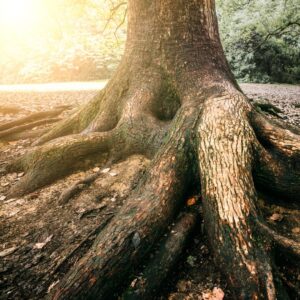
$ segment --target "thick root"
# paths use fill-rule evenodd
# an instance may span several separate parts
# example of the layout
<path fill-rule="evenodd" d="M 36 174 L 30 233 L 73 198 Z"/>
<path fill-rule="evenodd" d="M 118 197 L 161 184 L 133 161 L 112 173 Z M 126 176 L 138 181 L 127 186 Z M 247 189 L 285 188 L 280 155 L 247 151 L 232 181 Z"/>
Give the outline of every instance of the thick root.
<path fill-rule="evenodd" d="M 167 277 L 170 271 L 178 261 L 179 257 L 195 228 L 199 220 L 199 214 L 195 211 L 189 211 L 180 215 L 176 223 L 171 229 L 168 237 L 163 240 L 158 251 L 155 252 L 153 259 L 151 259 L 143 272 L 143 275 L 134 279 L 128 291 L 123 295 L 122 299 L 130 300 L 147 299 L 153 299 L 153 295 L 157 294 L 159 288 Z"/>
<path fill-rule="evenodd" d="M 237 299 L 276 299 L 276 295 L 270 259 L 266 249 L 267 244 L 259 242 L 260 237 L 256 235 L 254 225 L 252 220 L 258 218 L 255 207 L 256 195 L 251 172 L 253 163 L 255 135 L 247 121 L 248 104 L 242 95 L 229 96 L 214 98 L 207 101 L 203 110 L 198 129 L 199 148 L 198 152 L 199 158 L 201 182 L 204 207 L 204 220 L 213 252 L 216 260 L 226 275 L 234 290 Z"/>
<path fill-rule="evenodd" d="M 252 125 L 259 140 L 262 144 L 264 146 L 271 151 L 280 155 L 288 159 L 292 159 L 295 163 L 300 161 L 300 129 L 293 127 L 289 126 L 286 124 L 273 121 L 269 120 L 264 116 L 252 110 L 250 117 L 251 125 Z"/>
<path fill-rule="evenodd" d="M 11 170 L 18 169 L 26 171 L 26 175 L 10 190 L 9 197 L 17 197 L 33 191 L 58 179 L 74 169 L 74 164 L 83 158 L 94 153 L 104 153 L 110 151 L 114 138 L 114 132 L 108 132 L 106 133 L 92 133 L 88 135 L 74 135 L 67 138 L 63 138 L 55 140 L 52 142 L 39 147 L 34 148 L 14 163 L 10 168 Z"/>
<path fill-rule="evenodd" d="M 291 201 L 295 201 L 299 198 L 300 188 L 300 170 L 299 165 L 294 161 L 290 159 L 285 158 L 265 149 L 263 146 L 257 143 L 256 152 L 257 150 L 256 160 L 253 171 L 254 178 L 255 182 L 260 189 L 274 195 L 279 195 L 285 199 Z"/>
<path fill-rule="evenodd" d="M 163 233 L 174 216 L 192 179 L 195 175 L 191 174 L 192 167 L 190 165 L 188 136 L 190 129 L 194 127 L 195 119 L 191 119 L 193 110 L 189 109 L 183 112 L 177 121 L 175 129 L 171 132 L 168 141 L 158 154 L 142 181 L 117 215 L 97 238 L 92 248 L 66 275 L 50 297 L 52 299 L 71 299 L 75 298 L 94 299 L 107 299 L 112 291 L 124 284 L 124 280 L 144 255 L 148 253 L 152 245 Z"/>
<path fill-rule="evenodd" d="M 79 109 L 70 117 L 62 121 L 55 126 L 49 131 L 43 135 L 32 144 L 35 146 L 41 145 L 51 140 L 64 136 L 71 134 L 76 134 L 82 132 L 90 123 L 94 119 L 98 112 L 103 98 L 103 91 L 100 91 L 98 95 L 97 95 L 86 105 Z"/>

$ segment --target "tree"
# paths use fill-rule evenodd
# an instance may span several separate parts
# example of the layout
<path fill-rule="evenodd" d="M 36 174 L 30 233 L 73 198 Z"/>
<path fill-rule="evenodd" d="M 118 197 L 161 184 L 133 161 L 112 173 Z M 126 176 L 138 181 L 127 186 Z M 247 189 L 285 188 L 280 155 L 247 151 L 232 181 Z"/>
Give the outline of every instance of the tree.
<path fill-rule="evenodd" d="M 143 259 L 171 222 L 181 206 L 183 197 L 192 186 L 200 187 L 203 200 L 205 226 L 216 262 L 220 265 L 235 293 L 235 298 L 248 299 L 275 299 L 284 293 L 277 282 L 270 254 L 270 239 L 295 255 L 300 255 L 299 243 L 279 234 L 265 224 L 257 207 L 257 187 L 268 193 L 277 193 L 292 201 L 296 201 L 300 186 L 299 162 L 300 146 L 299 129 L 270 120 L 254 108 L 239 88 L 227 64 L 219 38 L 214 0 L 153 0 L 130 0 L 128 6 L 128 34 L 124 56 L 116 73 L 105 88 L 89 103 L 69 118 L 61 122 L 36 141 L 34 148 L 9 166 L 9 170 L 23 170 L 27 174 L 10 190 L 10 197 L 17 197 L 33 191 L 52 182 L 70 171 L 76 161 L 96 153 L 108 153 L 110 161 L 114 162 L 136 153 L 144 155 L 151 159 L 150 165 L 117 214 L 98 235 L 93 245 L 81 259 L 72 266 L 50 294 L 50 299 L 108 299 L 112 288 L 122 286 L 133 266 Z"/>

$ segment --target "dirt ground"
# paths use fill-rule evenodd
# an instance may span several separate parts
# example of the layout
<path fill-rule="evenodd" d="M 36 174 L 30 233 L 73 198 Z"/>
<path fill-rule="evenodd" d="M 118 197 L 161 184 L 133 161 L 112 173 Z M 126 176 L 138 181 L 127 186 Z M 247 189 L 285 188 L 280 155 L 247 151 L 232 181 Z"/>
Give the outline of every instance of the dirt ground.
<path fill-rule="evenodd" d="M 39 299 L 54 287 L 71 265 L 81 257 L 93 242 L 97 234 L 118 210 L 132 186 L 127 185 L 131 177 L 134 185 L 148 164 L 148 160 L 140 156 L 135 156 L 112 166 L 101 156 L 97 164 L 91 165 L 88 159 L 82 162 L 81 170 L 59 180 L 54 184 L 19 199 L 6 199 L 7 190 L 22 177 L 24 173 L 13 173 L 1 176 L 0 181 L 0 299 Z M 230 293 L 219 271 L 214 266 L 205 236 L 202 222 L 189 246 L 182 255 L 177 268 L 170 275 L 168 280 L 164 283 L 158 299 L 206 299 L 230 299 Z M 32 112 L 49 110 L 62 105 L 71 105 L 70 109 L 64 112 L 61 117 L 70 115 L 74 109 L 90 100 L 104 84 L 87 86 L 77 83 L 70 88 L 48 88 L 43 91 L 42 87 L 23 90 L 15 88 L 10 90 L 0 89 L 0 106 L 12 105 L 21 107 L 22 111 L 16 114 L 0 114 L 0 124 L 28 115 Z M 300 126 L 300 86 L 260 84 L 241 84 L 242 89 L 252 99 L 265 98 L 282 110 L 280 117 L 293 124 Z M 23 154 L 30 146 L 32 139 L 15 141 L 0 141 L 0 171 L 4 168 L 7 162 Z M 64 205 L 57 203 L 61 192 L 85 177 L 95 173 L 99 174 L 98 179 Z M 299 214 L 291 208 L 291 214 L 300 221 Z M 300 276 L 293 275 L 294 281 L 300 283 Z M 105 189 L 108 193 L 102 194 Z M 119 293 L 115 290 L 114 295 Z"/>

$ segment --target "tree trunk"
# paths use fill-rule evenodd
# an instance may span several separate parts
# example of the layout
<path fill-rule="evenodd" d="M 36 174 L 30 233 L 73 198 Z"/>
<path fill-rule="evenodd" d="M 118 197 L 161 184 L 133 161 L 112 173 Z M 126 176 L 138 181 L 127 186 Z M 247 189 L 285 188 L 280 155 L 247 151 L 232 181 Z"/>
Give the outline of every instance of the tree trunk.
<path fill-rule="evenodd" d="M 106 299 L 112 296 L 112 289 L 125 286 L 132 271 L 147 254 L 166 230 L 182 206 L 182 201 L 191 186 L 201 189 L 204 205 L 204 219 L 212 251 L 217 262 L 226 276 L 238 299 L 275 299 L 281 295 L 275 287 L 270 251 L 271 247 L 258 223 L 263 222 L 257 206 L 257 194 L 254 182 L 267 188 L 284 177 L 273 158 L 276 154 L 284 171 L 294 161 L 299 162 L 300 144 L 299 134 L 290 132 L 284 125 L 276 128 L 277 135 L 269 135 L 270 125 L 264 117 L 258 118 L 253 117 L 257 113 L 240 90 L 227 64 L 219 37 L 214 0 L 130 0 L 128 4 L 128 35 L 125 52 L 118 70 L 105 89 L 86 106 L 69 118 L 61 122 L 39 139 L 31 151 L 10 165 L 9 170 L 20 169 L 26 171 L 26 176 L 8 192 L 11 197 L 20 196 L 50 183 L 74 169 L 73 163 L 83 157 L 106 152 L 110 162 L 115 162 L 133 154 L 141 154 L 151 159 L 151 163 L 138 185 L 130 192 L 121 209 L 98 235 L 93 244 L 74 265 L 70 265 L 48 297 L 52 299 Z M 295 183 L 299 183 L 299 172 L 293 167 L 289 175 Z M 300 185 L 294 184 L 293 196 L 300 192 Z M 287 192 L 287 187 L 285 183 L 280 187 L 282 193 Z M 288 141 L 287 147 L 281 141 Z"/>

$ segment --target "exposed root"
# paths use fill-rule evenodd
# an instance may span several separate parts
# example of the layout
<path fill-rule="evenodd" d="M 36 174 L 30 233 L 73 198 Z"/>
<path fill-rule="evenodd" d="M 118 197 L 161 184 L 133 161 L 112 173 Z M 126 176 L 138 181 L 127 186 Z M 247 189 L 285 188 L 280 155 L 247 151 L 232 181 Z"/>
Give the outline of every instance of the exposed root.
<path fill-rule="evenodd" d="M 300 257 L 300 243 L 279 234 L 268 226 L 257 220 L 256 221 L 256 222 L 262 232 L 273 240 L 281 249 L 299 257 Z"/>
<path fill-rule="evenodd" d="M 266 99 L 259 99 L 257 100 L 253 100 L 253 103 L 256 108 L 262 111 L 270 114 L 275 116 L 279 118 L 283 118 L 279 115 L 279 113 L 283 113 L 283 111 L 274 105 L 269 101 Z"/>
<path fill-rule="evenodd" d="M 50 298 L 57 299 L 90 298 L 106 299 L 113 289 L 124 283 L 124 278 L 148 251 L 152 245 L 162 234 L 174 216 L 192 177 L 189 156 L 190 149 L 187 142 L 189 131 L 194 128 L 195 121 L 192 114 L 194 110 L 184 110 L 175 125 L 177 125 L 170 135 L 166 144 L 157 155 L 156 159 L 152 162 L 152 166 L 145 175 L 144 179 L 127 201 L 120 211 L 97 238 L 91 250 L 72 268 L 55 289 Z"/>
<path fill-rule="evenodd" d="M 247 114 L 250 108 L 243 95 L 237 94 L 211 98 L 205 104 L 199 124 L 198 132 L 199 148 L 198 152 L 199 158 L 201 182 L 204 207 L 204 220 L 215 259 L 225 273 L 234 290 L 237 299 L 276 299 L 276 295 L 270 259 L 266 246 L 258 242 L 259 237 L 255 235 L 254 225 L 252 220 L 257 218 L 256 207 L 255 209 L 256 193 L 251 172 L 253 164 L 253 152 L 256 141 L 254 133 L 247 120 Z"/>
<path fill-rule="evenodd" d="M 250 118 L 251 123 L 260 142 L 268 149 L 288 159 L 292 159 L 295 163 L 300 161 L 300 129 L 295 127 L 288 126 L 287 124 L 276 122 L 278 123 L 273 122 L 258 112 L 252 111 Z"/>
<path fill-rule="evenodd" d="M 110 150 L 114 142 L 114 132 L 107 132 L 105 133 L 93 133 L 86 135 L 75 135 L 65 138 L 57 139 L 40 147 L 36 147 L 34 148 L 10 166 L 10 170 L 23 170 L 27 172 L 25 176 L 10 190 L 9 197 L 17 197 L 33 191 L 36 189 L 48 184 L 75 169 L 75 162 L 89 155 L 96 153 L 104 153 Z"/>
<path fill-rule="evenodd" d="M 70 199 L 75 195 L 93 182 L 98 178 L 101 173 L 99 172 L 96 173 L 91 175 L 90 175 L 82 180 L 81 180 L 77 182 L 72 186 L 66 190 L 62 192 L 60 196 L 58 201 L 60 205 L 64 205 L 67 204 Z"/>
<path fill-rule="evenodd" d="M 177 261 L 199 220 L 199 214 L 195 211 L 189 211 L 180 215 L 175 225 L 171 227 L 169 235 L 161 243 L 159 250 L 155 252 L 153 259 L 151 259 L 143 272 L 143 275 L 138 277 L 132 281 L 132 283 L 128 291 L 123 295 L 122 299 L 153 299 L 153 296 L 157 293 L 159 288 L 168 275 L 171 269 L 173 268 Z"/>
<path fill-rule="evenodd" d="M 85 129 L 93 118 L 95 117 L 99 109 L 101 102 L 103 93 L 102 91 L 92 100 L 91 100 L 89 104 L 84 106 L 68 118 L 60 122 L 56 125 L 49 131 L 33 143 L 34 147 L 35 146 L 41 145 L 47 142 L 56 138 L 71 134 L 75 134 L 79 133 Z"/>
<path fill-rule="evenodd" d="M 29 123 L 35 122 L 35 121 L 47 118 L 53 118 L 61 114 L 66 108 L 62 107 L 64 108 L 57 109 L 50 111 L 45 111 L 36 113 L 32 113 L 32 114 L 23 118 L 14 121 L 3 123 L 5 124 L 0 125 L 0 131 L 2 131 L 13 128 L 14 127 L 22 125 Z"/>
<path fill-rule="evenodd" d="M 37 121 L 32 122 L 28 124 L 24 125 L 17 126 L 6 130 L 0 131 L 0 139 L 6 139 L 16 134 L 29 129 L 43 125 L 48 124 L 55 123 L 62 119 L 59 118 L 48 118 L 50 119 L 45 119 Z"/>
<path fill-rule="evenodd" d="M 2 106 L 1 104 L 0 109 L 0 113 L 5 114 L 16 114 L 24 110 L 22 109 L 24 108 L 22 108 L 15 106 Z"/>
<path fill-rule="evenodd" d="M 254 179 L 258 187 L 263 190 L 270 192 L 268 193 L 279 195 L 291 201 L 297 201 L 300 191 L 300 171 L 299 164 L 269 151 L 268 151 L 257 142 L 256 147 L 257 156 L 256 154 L 256 162 L 253 169 Z"/>

